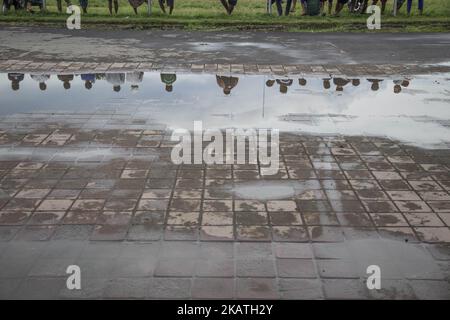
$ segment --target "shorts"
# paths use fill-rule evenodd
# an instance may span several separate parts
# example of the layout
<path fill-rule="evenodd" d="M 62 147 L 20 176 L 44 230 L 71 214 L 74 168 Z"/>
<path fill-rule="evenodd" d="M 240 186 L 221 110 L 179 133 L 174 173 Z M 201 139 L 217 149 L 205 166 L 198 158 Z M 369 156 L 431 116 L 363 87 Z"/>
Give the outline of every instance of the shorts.
<path fill-rule="evenodd" d="M 237 4 L 237 0 L 228 0 L 228 4 L 234 6 L 238 5 Z"/>

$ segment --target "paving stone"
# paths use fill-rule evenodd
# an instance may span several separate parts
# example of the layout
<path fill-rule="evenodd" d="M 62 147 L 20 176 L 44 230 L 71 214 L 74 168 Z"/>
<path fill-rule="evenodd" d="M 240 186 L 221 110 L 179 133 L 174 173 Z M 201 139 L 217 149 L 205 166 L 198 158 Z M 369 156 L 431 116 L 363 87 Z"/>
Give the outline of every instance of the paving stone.
<path fill-rule="evenodd" d="M 192 290 L 192 297 L 195 299 L 232 299 L 234 296 L 234 280 L 230 278 L 196 278 L 193 283 Z"/>
<path fill-rule="evenodd" d="M 238 299 L 276 299 L 280 297 L 278 292 L 276 283 L 274 279 L 256 278 L 238 278 L 236 281 L 236 291 Z"/>
<path fill-rule="evenodd" d="M 302 259 L 284 258 L 282 259 L 276 259 L 277 264 L 277 268 L 278 276 L 282 278 L 317 278 L 316 269 L 312 259 Z"/>

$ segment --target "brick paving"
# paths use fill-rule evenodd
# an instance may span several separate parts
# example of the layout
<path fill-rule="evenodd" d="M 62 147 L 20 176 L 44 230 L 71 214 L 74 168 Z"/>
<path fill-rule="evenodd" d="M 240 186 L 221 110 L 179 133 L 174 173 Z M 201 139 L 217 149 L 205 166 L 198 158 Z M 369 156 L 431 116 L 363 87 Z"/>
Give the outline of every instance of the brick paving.
<path fill-rule="evenodd" d="M 171 131 L 160 124 L 140 123 L 134 115 L 120 116 L 119 127 L 104 129 L 87 129 L 86 124 L 105 124 L 118 114 L 101 110 L 77 115 L 62 112 L 57 114 L 30 113 L 0 118 L 0 298 L 148 298 L 152 299 L 225 298 L 304 299 L 363 298 L 399 299 L 450 298 L 450 150 L 426 150 L 405 145 L 387 138 L 356 136 L 321 136 L 284 133 L 280 135 L 280 172 L 274 176 L 262 176 L 260 165 L 176 165 L 171 162 Z M 238 195 L 230 190 L 235 186 L 254 183 L 257 191 L 260 181 L 288 185 L 295 182 L 297 193 L 270 199 Z M 67 291 L 65 269 L 72 264 L 79 265 L 82 271 L 82 290 Z M 382 290 L 367 290 L 365 283 L 367 265 L 378 264 L 382 271 Z M 190 70 L 215 71 L 219 66 L 192 66 Z M 17 67 L 17 62 L 1 62 L 0 69 Z M 246 70 L 245 66 L 231 66 L 231 70 Z M 22 69 L 44 66 L 28 63 Z M 103 69 L 127 67 L 123 63 Z M 59 65 L 66 70 L 75 64 Z M 263 67 L 272 71 L 279 67 Z"/>

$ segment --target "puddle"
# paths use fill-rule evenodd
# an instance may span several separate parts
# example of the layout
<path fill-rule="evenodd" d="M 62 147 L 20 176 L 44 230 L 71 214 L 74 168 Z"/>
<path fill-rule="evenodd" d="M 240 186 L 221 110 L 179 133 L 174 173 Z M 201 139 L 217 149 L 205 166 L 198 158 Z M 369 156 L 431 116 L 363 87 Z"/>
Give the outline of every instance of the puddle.
<path fill-rule="evenodd" d="M 15 121 L 22 123 L 21 114 L 41 114 L 60 124 L 69 124 L 77 118 L 66 114 L 97 114 L 123 116 L 134 121 L 132 128 L 150 128 L 158 123 L 173 129 L 180 128 L 192 129 L 193 121 L 203 121 L 203 128 L 275 128 L 281 131 L 325 135 L 360 135 L 386 137 L 417 147 L 449 149 L 450 141 L 450 126 L 449 74 L 418 76 L 403 78 L 372 77 L 353 79 L 311 76 L 286 78 L 260 75 L 224 75 L 159 72 L 134 72 L 130 73 L 105 73 L 73 75 L 35 75 L 15 73 L 0 74 L 0 115 L 2 124 L 14 125 Z M 89 120 L 89 129 L 113 128 L 112 124 L 121 125 L 121 118 Z M 44 124 L 46 119 L 40 119 L 39 123 Z"/>
<path fill-rule="evenodd" d="M 245 183 L 237 183 L 234 187 L 229 189 L 236 197 L 244 199 L 265 200 L 270 200 L 290 198 L 314 190 L 320 190 L 320 185 L 318 180 L 310 180 L 308 181 L 303 181 L 299 182 L 293 181 L 280 181 L 276 182 L 268 181 L 260 181 Z"/>

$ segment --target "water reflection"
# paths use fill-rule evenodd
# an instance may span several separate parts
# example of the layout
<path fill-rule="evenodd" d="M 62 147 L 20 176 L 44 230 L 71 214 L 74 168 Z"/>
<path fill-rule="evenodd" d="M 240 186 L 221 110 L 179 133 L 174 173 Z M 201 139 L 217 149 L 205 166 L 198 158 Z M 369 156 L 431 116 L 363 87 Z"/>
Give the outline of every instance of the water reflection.
<path fill-rule="evenodd" d="M 138 127 L 138 123 L 156 123 L 175 128 L 190 128 L 195 120 L 203 120 L 204 127 L 213 128 L 237 127 L 277 128 L 283 131 L 293 131 L 316 134 L 368 135 L 385 136 L 423 147 L 448 147 L 450 143 L 450 95 L 448 74 L 404 77 L 375 77 L 311 76 L 289 77 L 262 75 L 202 74 L 163 72 L 135 72 L 64 74 L 30 74 L 16 73 L 0 74 L 0 121 L 10 116 L 27 113 L 64 114 L 111 114 L 136 119 L 134 127 Z M 109 128 L 119 124 L 119 120 L 108 122 L 99 119 L 93 125 Z M 71 117 L 62 117 L 66 122 Z"/>
<path fill-rule="evenodd" d="M 130 83 L 130 87 L 132 91 L 137 91 L 144 78 L 144 72 L 136 71 L 125 73 L 105 73 L 71 74 L 60 74 L 56 75 L 57 79 L 61 81 L 64 89 L 69 90 L 71 87 L 71 83 L 78 75 L 84 83 L 85 88 L 88 90 L 92 89 L 93 85 L 97 80 L 104 81 L 112 85 L 112 90 L 116 92 L 120 91 L 125 82 Z M 350 84 L 354 87 L 358 87 L 362 81 L 366 81 L 371 84 L 370 89 L 373 91 L 379 91 L 380 83 L 385 79 L 363 79 L 353 78 L 353 79 L 338 77 L 330 77 L 328 78 L 323 78 L 323 89 L 328 90 L 334 90 L 338 92 L 343 92 L 345 87 Z M 216 75 L 216 81 L 219 87 L 222 88 L 224 95 L 229 95 L 232 89 L 238 85 L 239 77 L 235 76 Z M 270 77 L 264 84 L 268 87 L 273 87 L 276 83 L 280 93 L 285 94 L 294 83 L 294 79 L 285 77 L 281 78 L 274 78 Z M 175 73 L 160 73 L 160 78 L 165 87 L 165 92 L 173 92 L 177 76 Z M 8 78 L 11 82 L 11 90 L 16 91 L 20 89 L 20 82 L 24 80 L 26 74 L 20 73 L 7 73 Z M 30 74 L 30 78 L 38 82 L 40 90 L 44 91 L 48 88 L 46 82 L 51 78 L 51 74 Z M 405 78 L 403 79 L 397 79 L 393 80 L 393 92 L 398 93 L 409 86 L 411 79 Z M 308 83 L 307 79 L 299 77 L 298 82 L 299 87 L 307 87 Z M 331 83 L 333 83 L 333 89 Z"/>

